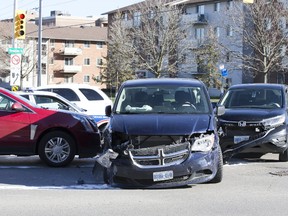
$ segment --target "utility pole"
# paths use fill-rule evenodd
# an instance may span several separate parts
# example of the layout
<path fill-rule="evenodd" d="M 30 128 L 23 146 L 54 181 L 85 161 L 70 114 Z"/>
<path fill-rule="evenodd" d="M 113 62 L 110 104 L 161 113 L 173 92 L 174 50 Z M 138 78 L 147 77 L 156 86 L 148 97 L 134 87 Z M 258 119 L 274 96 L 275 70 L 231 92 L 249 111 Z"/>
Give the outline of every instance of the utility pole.
<path fill-rule="evenodd" d="M 13 48 L 17 47 L 17 45 L 15 41 L 15 36 L 14 31 L 15 25 L 14 27 L 15 21 L 16 17 L 15 19 L 17 7 L 17 0 L 14 0 L 13 16 L 13 17 L 13 28 L 12 35 L 13 33 L 12 37 L 13 41 L 12 42 L 12 46 Z"/>
<path fill-rule="evenodd" d="M 38 27 L 38 63 L 37 80 L 37 87 L 41 86 L 42 63 L 42 0 L 39 0 L 39 10 Z"/>

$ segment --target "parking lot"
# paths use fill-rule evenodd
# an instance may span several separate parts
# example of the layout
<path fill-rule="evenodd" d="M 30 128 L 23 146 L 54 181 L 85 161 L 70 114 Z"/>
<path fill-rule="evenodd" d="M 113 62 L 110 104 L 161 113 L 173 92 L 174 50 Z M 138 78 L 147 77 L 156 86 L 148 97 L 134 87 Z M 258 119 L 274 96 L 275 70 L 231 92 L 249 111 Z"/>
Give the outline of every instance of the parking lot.
<path fill-rule="evenodd" d="M 96 189 L 111 188 L 108 186 L 97 182 L 92 172 L 95 162 L 94 158 L 84 159 L 76 158 L 68 167 L 56 168 L 46 166 L 39 158 L 38 156 L 24 157 L 8 156 L 0 156 L 0 189 L 7 188 L 39 188 L 37 189 L 46 188 L 73 188 L 86 189 L 84 188 Z M 264 178 L 256 184 L 261 185 L 261 182 L 265 182 L 265 178 L 274 178 L 275 180 L 279 178 L 288 178 L 288 167 L 286 162 L 278 162 L 277 155 L 271 154 L 267 154 L 259 159 L 255 158 L 233 158 L 224 165 L 224 176 L 223 181 L 225 182 L 218 185 L 229 184 L 233 184 L 233 181 L 229 182 L 233 175 L 236 178 L 243 177 Z"/>

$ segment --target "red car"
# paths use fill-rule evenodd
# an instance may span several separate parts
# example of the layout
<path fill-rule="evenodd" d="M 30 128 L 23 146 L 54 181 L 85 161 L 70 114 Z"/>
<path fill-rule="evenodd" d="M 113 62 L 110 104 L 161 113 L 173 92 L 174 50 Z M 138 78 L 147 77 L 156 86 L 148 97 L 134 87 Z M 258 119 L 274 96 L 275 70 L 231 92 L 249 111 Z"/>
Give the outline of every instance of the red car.
<path fill-rule="evenodd" d="M 95 121 L 87 115 L 73 112 L 65 111 L 44 109 L 37 106 L 22 97 L 17 95 L 10 91 L 0 87 L 0 154 L 3 155 L 11 154 L 24 156 L 34 155 L 38 155 L 47 165 L 57 167 L 68 165 L 74 158 L 77 154 L 81 158 L 95 156 L 100 150 L 100 134 Z"/>

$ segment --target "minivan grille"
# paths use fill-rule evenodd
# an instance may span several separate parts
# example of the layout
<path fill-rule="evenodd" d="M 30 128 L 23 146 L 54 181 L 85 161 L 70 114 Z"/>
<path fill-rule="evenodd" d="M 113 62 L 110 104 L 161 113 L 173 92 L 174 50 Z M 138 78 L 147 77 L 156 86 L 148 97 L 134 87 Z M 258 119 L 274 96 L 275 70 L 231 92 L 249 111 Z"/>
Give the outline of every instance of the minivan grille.
<path fill-rule="evenodd" d="M 188 142 L 183 142 L 185 143 L 167 145 L 165 146 L 160 146 L 148 148 L 134 149 L 130 149 L 129 151 L 129 155 L 134 164 L 139 167 L 144 168 L 163 167 L 167 166 L 180 164 L 188 158 L 190 151 L 190 143 Z"/>

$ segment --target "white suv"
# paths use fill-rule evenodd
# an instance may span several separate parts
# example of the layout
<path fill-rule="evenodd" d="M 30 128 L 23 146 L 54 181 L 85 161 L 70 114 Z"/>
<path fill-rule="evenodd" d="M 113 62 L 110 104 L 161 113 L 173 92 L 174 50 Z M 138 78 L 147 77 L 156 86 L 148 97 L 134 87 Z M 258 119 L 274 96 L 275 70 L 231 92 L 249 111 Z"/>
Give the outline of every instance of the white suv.
<path fill-rule="evenodd" d="M 52 85 L 43 86 L 35 88 L 35 90 L 48 91 L 56 93 L 60 95 L 76 105 L 81 108 L 86 110 L 86 114 L 93 116 L 98 125 L 101 125 L 101 121 L 105 121 L 107 124 L 107 116 L 105 116 L 105 107 L 112 104 L 112 102 L 108 96 L 100 89 L 96 87 L 85 84 L 56 84 Z"/>

